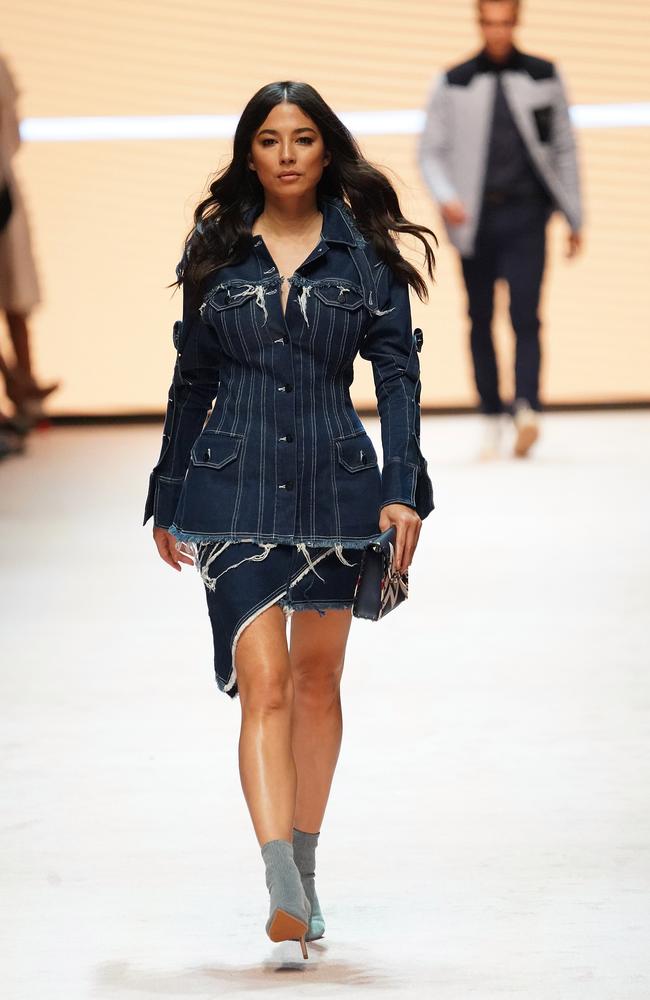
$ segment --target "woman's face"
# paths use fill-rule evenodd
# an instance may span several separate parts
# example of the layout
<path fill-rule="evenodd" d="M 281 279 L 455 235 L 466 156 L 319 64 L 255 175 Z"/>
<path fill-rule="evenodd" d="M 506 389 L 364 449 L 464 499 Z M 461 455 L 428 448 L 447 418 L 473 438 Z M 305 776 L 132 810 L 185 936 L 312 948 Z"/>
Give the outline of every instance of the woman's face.
<path fill-rule="evenodd" d="M 331 156 L 325 149 L 322 136 L 314 121 L 303 112 L 297 105 L 284 102 L 275 106 L 254 134 L 249 155 L 249 167 L 254 169 L 266 193 L 279 197 L 291 197 L 300 196 L 316 188 L 325 167 L 331 160 Z"/>

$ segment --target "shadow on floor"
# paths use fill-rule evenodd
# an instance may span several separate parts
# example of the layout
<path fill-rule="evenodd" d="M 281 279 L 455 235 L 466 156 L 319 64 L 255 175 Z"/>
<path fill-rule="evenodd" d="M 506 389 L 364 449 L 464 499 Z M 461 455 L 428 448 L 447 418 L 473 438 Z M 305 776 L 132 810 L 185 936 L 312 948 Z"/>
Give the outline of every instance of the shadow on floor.
<path fill-rule="evenodd" d="M 403 984 L 394 978 L 363 964 L 327 959 L 327 944 L 309 943 L 309 959 L 295 958 L 294 947 L 299 952 L 299 944 L 291 942 L 275 946 L 270 955 L 256 965 L 207 965 L 173 971 L 161 971 L 139 968 L 128 962 L 103 962 L 96 970 L 95 988 L 98 993 L 107 992 L 115 998 L 121 994 L 135 992 L 150 995 L 181 994 L 185 996 L 216 994 L 222 995 L 221 990 L 226 986 L 231 994 L 257 987 L 267 988 L 275 982 L 280 985 L 284 976 L 301 977 L 303 984 L 316 983 L 360 988 L 367 987 L 396 990 Z"/>

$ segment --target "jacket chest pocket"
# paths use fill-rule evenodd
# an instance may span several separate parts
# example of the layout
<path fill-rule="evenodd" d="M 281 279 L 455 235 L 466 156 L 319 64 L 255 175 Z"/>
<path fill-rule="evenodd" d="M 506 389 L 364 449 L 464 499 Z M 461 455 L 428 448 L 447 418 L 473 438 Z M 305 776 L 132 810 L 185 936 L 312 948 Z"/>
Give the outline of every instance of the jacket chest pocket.
<path fill-rule="evenodd" d="M 268 318 L 268 297 L 278 293 L 278 279 L 256 283 L 238 279 L 216 285 L 207 295 L 201 307 L 201 315 L 204 320 L 211 319 L 213 323 L 217 322 L 229 336 L 236 336 L 243 329 L 242 324 L 256 323 L 261 326 L 265 325 Z"/>
<path fill-rule="evenodd" d="M 243 305 L 254 297 L 256 293 L 255 286 L 251 283 L 236 280 L 215 286 L 206 297 L 203 308 L 211 308 L 218 312 L 236 308 Z"/>
<path fill-rule="evenodd" d="M 345 280 L 338 281 L 334 280 L 325 284 L 313 284 L 312 289 L 314 294 L 323 305 L 350 312 L 360 309 L 363 304 L 363 294 L 361 288 Z"/>
<path fill-rule="evenodd" d="M 364 305 L 363 289 L 346 280 L 332 280 L 322 283 L 315 283 L 311 289 L 315 306 L 314 311 L 315 325 L 320 331 L 324 329 L 330 332 L 334 349 L 329 352 L 329 357 L 335 359 L 336 364 L 346 361 L 353 361 L 370 315 Z M 315 341 L 315 350 L 318 356 L 320 349 L 318 336 Z M 323 338 L 320 344 L 324 344 L 329 338 Z"/>
<path fill-rule="evenodd" d="M 191 459 L 193 465 L 199 467 L 206 467 L 219 470 L 224 468 L 238 458 L 243 436 L 219 431 L 204 430 L 197 439 L 192 448 Z"/>
<path fill-rule="evenodd" d="M 552 104 L 538 107 L 532 109 L 532 113 L 534 118 L 538 138 L 541 143 L 547 144 L 551 142 L 553 130 L 553 114 L 554 110 Z"/>

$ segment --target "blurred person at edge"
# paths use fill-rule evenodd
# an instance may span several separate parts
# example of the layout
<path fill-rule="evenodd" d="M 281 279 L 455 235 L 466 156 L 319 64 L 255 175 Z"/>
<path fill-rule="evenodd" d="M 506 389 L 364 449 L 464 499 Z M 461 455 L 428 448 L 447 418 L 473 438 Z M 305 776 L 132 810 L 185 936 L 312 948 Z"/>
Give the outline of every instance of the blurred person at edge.
<path fill-rule="evenodd" d="M 6 393 L 16 409 L 16 425 L 25 429 L 42 414 L 42 401 L 58 387 L 58 383 L 40 384 L 33 373 L 28 322 L 29 315 L 40 300 L 39 284 L 32 251 L 28 221 L 21 193 L 11 166 L 12 160 L 20 145 L 19 124 L 16 109 L 18 93 L 6 62 L 0 54 L 0 170 L 8 188 L 12 211 L 0 236 L 0 309 L 4 312 L 14 355 L 14 365 L 10 365 L 3 356 L 0 360 L 0 370 L 6 383 Z"/>
<path fill-rule="evenodd" d="M 576 148 L 562 76 L 552 62 L 522 52 L 514 43 L 520 8 L 519 0 L 479 0 L 476 11 L 483 47 L 477 55 L 440 75 L 432 91 L 419 148 L 420 165 L 425 182 L 439 205 L 451 242 L 460 253 L 471 324 L 471 348 L 476 386 L 485 420 L 481 458 L 498 457 L 506 411 L 515 422 L 515 455 L 525 457 L 539 436 L 540 324 L 538 310 L 545 260 L 546 223 L 556 209 L 569 221 L 567 257 L 574 257 L 581 248 L 581 201 Z M 516 338 L 515 397 L 513 405 L 505 407 L 499 392 L 497 363 L 492 336 L 492 322 L 495 280 L 506 279 L 510 294 L 510 317 Z"/>
<path fill-rule="evenodd" d="M 11 422 L 4 412 L 0 409 L 0 460 L 23 451 L 21 436 L 15 433 Z M 13 206 L 9 184 L 2 170 L 2 164 L 0 160 L 0 238 L 7 227 L 12 216 Z M 9 368 L 0 350 L 0 372 L 5 379 Z"/>
<path fill-rule="evenodd" d="M 12 454 L 19 453 L 24 450 L 21 435 L 17 434 L 13 428 L 12 423 L 0 409 L 0 460 Z M 5 230 L 11 218 L 13 206 L 8 182 L 0 170 L 0 237 Z M 4 373 L 9 369 L 0 351 L 0 372 Z"/>

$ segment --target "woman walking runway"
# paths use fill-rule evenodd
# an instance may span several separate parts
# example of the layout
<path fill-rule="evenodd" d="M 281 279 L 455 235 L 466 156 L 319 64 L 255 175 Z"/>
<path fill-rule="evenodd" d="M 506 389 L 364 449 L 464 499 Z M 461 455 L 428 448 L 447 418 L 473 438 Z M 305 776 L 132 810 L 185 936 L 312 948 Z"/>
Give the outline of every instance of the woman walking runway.
<path fill-rule="evenodd" d="M 340 683 L 361 553 L 380 531 L 395 525 L 397 568 L 405 571 L 413 559 L 422 521 L 433 509 L 432 488 L 419 444 L 419 360 L 411 324 L 409 285 L 424 299 L 427 285 L 417 271 L 398 251 L 394 237 L 406 233 L 422 241 L 429 274 L 435 265 L 427 228 L 405 220 L 389 179 L 364 159 L 353 137 L 316 91 L 307 84 L 284 82 L 264 86 L 248 103 L 236 128 L 232 161 L 212 182 L 209 196 L 198 206 L 176 277 L 183 290 L 183 316 L 173 329 L 177 355 L 159 459 L 151 474 L 144 521 L 154 516 L 154 538 L 161 558 L 175 569 L 195 562 L 203 578 L 214 640 L 214 664 L 218 688 L 241 701 L 240 771 L 243 790 L 265 864 L 271 907 L 266 929 L 272 941 L 297 939 L 307 957 L 305 942 L 323 936 L 325 925 L 315 888 L 315 851 L 341 743 Z M 356 353 L 372 362 L 381 423 L 383 468 L 348 394 Z M 285 631 L 290 617 L 290 646 Z"/>

